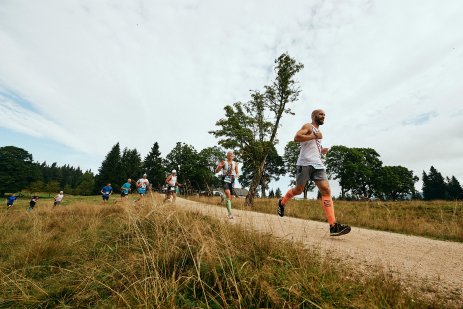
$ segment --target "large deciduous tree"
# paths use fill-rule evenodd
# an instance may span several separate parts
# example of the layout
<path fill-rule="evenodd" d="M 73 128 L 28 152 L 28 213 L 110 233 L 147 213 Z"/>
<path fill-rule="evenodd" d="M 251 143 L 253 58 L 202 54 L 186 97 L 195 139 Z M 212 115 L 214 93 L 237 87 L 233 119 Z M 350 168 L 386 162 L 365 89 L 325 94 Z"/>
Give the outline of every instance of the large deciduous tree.
<path fill-rule="evenodd" d="M 6 146 L 4 147 L 0 147 L 0 195 L 4 195 L 6 192 L 11 193 L 17 192 L 28 186 L 31 181 L 39 180 L 40 176 L 39 166 L 33 162 L 32 155 L 24 149 L 12 146 Z"/>
<path fill-rule="evenodd" d="M 383 199 L 390 199 L 395 200 L 404 198 L 408 195 L 412 196 L 415 195 L 415 190 L 414 185 L 417 180 L 418 182 L 418 177 L 413 175 L 413 171 L 409 170 L 402 166 L 384 166 L 381 170 L 379 183 L 378 188 L 376 195 Z"/>
<path fill-rule="evenodd" d="M 225 118 L 219 120 L 216 124 L 220 129 L 209 132 L 220 139 L 219 144 L 230 149 L 235 149 L 244 162 L 251 164 L 253 171 L 253 178 L 250 184 L 249 192 L 246 198 L 246 204 L 252 205 L 257 188 L 261 183 L 261 179 L 264 174 L 266 160 L 272 149 L 277 142 L 277 134 L 283 114 L 292 113 L 288 105 L 297 101 L 300 91 L 294 78 L 296 74 L 302 69 L 303 65 L 285 53 L 275 59 L 275 69 L 276 77 L 270 85 L 264 87 L 264 92 L 252 91 L 251 100 L 245 104 L 238 102 L 230 106 L 225 106 Z"/>
<path fill-rule="evenodd" d="M 341 198 L 345 198 L 347 193 L 350 191 L 352 195 L 364 198 L 371 198 L 377 192 L 380 181 L 382 163 L 377 152 L 373 149 L 369 148 L 351 148 L 343 146 L 333 146 L 328 153 L 326 158 L 327 172 L 333 179 L 338 180 L 341 187 Z"/>

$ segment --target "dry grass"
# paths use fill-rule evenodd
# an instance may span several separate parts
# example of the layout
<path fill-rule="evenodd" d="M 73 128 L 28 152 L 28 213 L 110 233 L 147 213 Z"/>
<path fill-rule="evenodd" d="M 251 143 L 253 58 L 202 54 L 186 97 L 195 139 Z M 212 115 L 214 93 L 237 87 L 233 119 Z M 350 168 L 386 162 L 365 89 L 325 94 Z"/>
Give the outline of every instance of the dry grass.
<path fill-rule="evenodd" d="M 381 201 L 367 202 L 345 201 L 334 201 L 338 221 L 354 226 L 427 237 L 444 240 L 463 242 L 463 201 L 409 201 L 385 202 Z M 322 221 L 326 221 L 325 215 L 318 200 L 290 200 L 286 208 L 285 215 L 298 218 Z M 233 207 L 238 209 L 249 210 L 266 213 L 276 214 L 277 199 L 256 199 L 253 207 L 244 206 L 244 199 L 233 199 Z M 214 197 L 191 197 L 193 200 L 211 204 L 220 204 L 220 198 Z"/>
<path fill-rule="evenodd" d="M 430 300 L 422 299 L 416 292 L 405 292 L 403 287 L 388 274 L 379 270 L 365 278 L 359 276 L 340 261 L 326 257 L 322 258 L 317 251 L 308 250 L 299 245 L 276 241 L 269 235 L 262 235 L 197 214 L 178 211 L 171 205 L 161 205 L 160 197 L 156 195 L 143 206 L 121 203 L 111 206 L 102 206 L 96 198 L 75 200 L 64 207 L 53 209 L 43 206 L 28 214 L 20 207 L 14 211 L 0 211 L 0 307 L 90 307 L 111 308 L 115 307 L 202 308 L 338 308 L 342 307 L 377 308 L 440 307 L 439 299 Z"/>

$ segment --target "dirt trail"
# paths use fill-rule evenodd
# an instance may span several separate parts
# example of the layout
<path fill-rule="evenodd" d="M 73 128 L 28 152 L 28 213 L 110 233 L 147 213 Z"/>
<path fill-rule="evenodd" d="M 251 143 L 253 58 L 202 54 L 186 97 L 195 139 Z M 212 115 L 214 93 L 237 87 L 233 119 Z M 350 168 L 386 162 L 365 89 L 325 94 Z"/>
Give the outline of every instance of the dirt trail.
<path fill-rule="evenodd" d="M 265 214 L 249 211 L 234 210 L 235 218 L 231 220 L 226 218 L 226 210 L 224 206 L 215 206 L 177 198 L 176 205 L 188 210 L 219 218 L 263 233 L 270 233 L 280 238 L 300 242 L 307 247 L 320 248 L 322 253 L 330 252 L 343 257 L 355 270 L 366 271 L 378 266 L 389 271 L 402 280 L 415 286 L 422 288 L 424 282 L 426 287 L 426 293 L 431 296 L 435 293 L 445 295 L 448 299 L 463 305 L 463 244 L 461 243 L 435 240 L 419 237 L 353 227 L 350 234 L 338 237 L 329 237 L 327 223 L 306 220 L 288 217 L 281 218 L 276 215 Z"/>

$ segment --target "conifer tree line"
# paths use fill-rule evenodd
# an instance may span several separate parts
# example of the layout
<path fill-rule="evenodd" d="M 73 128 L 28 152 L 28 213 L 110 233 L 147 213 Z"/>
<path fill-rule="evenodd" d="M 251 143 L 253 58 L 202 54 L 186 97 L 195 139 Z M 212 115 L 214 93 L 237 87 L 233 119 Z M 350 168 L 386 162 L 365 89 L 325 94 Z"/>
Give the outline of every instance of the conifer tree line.
<path fill-rule="evenodd" d="M 96 175 L 91 170 L 83 171 L 78 167 L 34 162 L 32 155 L 25 150 L 14 146 L 0 147 L 0 194 L 13 193 L 23 190 L 29 192 L 47 192 L 51 195 L 63 189 L 67 194 L 86 195 L 98 194 L 103 185 L 110 182 L 116 192 L 120 187 L 129 178 L 136 180 L 146 173 L 152 185 L 153 190 L 160 190 L 168 174 L 173 169 L 177 170 L 179 182 L 187 195 L 201 191 L 211 192 L 221 186 L 220 180 L 213 172 L 219 161 L 225 158 L 226 150 L 220 147 L 208 147 L 198 151 L 193 146 L 180 142 L 163 158 L 156 141 L 144 159 L 136 149 L 121 148 L 118 142 L 110 150 L 103 161 Z M 422 171 L 422 193 L 416 192 L 414 185 L 419 178 L 404 166 L 383 166 L 380 156 L 373 148 L 351 148 L 344 146 L 333 146 L 326 158 L 327 171 L 332 179 L 337 180 L 341 187 L 340 199 L 376 198 L 387 200 L 398 200 L 408 198 L 423 198 L 427 200 L 443 199 L 448 200 L 463 199 L 463 189 L 455 176 L 445 177 L 432 165 L 429 172 Z M 284 150 L 284 154 L 280 156 L 275 148 L 267 158 L 256 196 L 265 197 L 279 197 L 283 194 L 280 189 L 268 192 L 270 182 L 278 179 L 283 175 L 288 175 L 293 182 L 295 178 L 295 164 L 299 149 L 297 143 L 288 142 Z M 242 158 L 238 156 L 240 163 L 240 172 L 239 183 L 246 189 L 252 179 L 253 165 Z M 305 194 L 314 188 L 313 184 L 308 184 Z"/>

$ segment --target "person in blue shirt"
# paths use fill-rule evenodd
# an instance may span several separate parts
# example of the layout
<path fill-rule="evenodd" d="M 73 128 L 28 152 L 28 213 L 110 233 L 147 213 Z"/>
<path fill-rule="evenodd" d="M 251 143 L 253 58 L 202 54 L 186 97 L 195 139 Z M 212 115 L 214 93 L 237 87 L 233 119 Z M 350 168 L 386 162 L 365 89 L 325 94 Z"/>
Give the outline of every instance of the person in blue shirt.
<path fill-rule="evenodd" d="M 128 198 L 128 194 L 130 193 L 131 189 L 131 179 L 128 179 L 126 183 L 124 183 L 121 187 L 121 199 L 125 197 L 126 198 Z"/>
<path fill-rule="evenodd" d="M 102 198 L 103 200 L 103 204 L 107 202 L 109 200 L 109 196 L 112 194 L 112 190 L 111 183 L 107 183 L 107 185 L 101 189 Z"/>
<path fill-rule="evenodd" d="M 13 195 L 7 198 L 7 209 L 10 209 L 13 205 L 16 199 L 18 198 L 16 194 L 13 194 Z"/>

